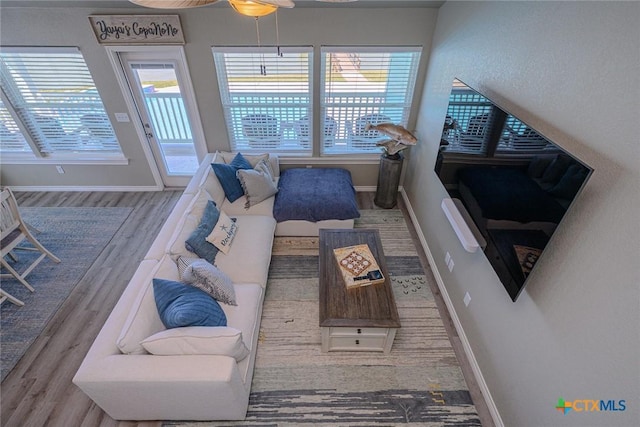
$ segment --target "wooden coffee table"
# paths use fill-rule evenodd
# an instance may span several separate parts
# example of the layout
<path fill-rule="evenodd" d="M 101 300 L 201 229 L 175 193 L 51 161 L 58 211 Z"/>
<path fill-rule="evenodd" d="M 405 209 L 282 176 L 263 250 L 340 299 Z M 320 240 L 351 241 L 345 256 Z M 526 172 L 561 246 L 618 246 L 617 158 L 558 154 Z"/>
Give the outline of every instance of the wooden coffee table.
<path fill-rule="evenodd" d="M 321 229 L 319 235 L 319 323 L 322 335 L 322 351 L 378 351 L 388 353 L 391 349 L 397 328 L 401 327 L 379 234 L 376 229 Z M 384 283 L 355 288 L 347 289 L 344 283 L 332 249 L 367 243 L 386 279 Z"/>

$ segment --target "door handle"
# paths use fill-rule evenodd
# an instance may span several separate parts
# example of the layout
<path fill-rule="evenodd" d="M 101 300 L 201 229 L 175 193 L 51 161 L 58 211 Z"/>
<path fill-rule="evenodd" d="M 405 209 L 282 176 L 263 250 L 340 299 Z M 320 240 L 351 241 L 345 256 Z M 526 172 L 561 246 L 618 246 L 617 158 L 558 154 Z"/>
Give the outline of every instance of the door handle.
<path fill-rule="evenodd" d="M 150 124 L 148 123 L 144 123 L 145 133 L 146 137 L 149 138 L 153 138 L 153 134 L 149 131 L 151 128 Z"/>

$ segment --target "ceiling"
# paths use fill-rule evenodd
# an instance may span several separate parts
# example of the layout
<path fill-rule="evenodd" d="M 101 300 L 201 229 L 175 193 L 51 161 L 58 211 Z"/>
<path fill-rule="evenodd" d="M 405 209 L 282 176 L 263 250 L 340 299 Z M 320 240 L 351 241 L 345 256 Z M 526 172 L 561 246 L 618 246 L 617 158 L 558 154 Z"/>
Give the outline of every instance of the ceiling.
<path fill-rule="evenodd" d="M 141 7 L 133 4 L 126 0 L 69 0 L 65 1 L 43 0 L 0 0 L 0 7 L 82 7 L 105 8 L 133 8 L 142 9 Z M 312 0 L 295 0 L 296 7 L 338 7 L 347 8 L 410 7 L 418 7 L 439 8 L 445 1 L 405 0 L 397 0 L 393 1 L 385 0 L 360 0 L 355 2 L 345 3 L 329 3 Z M 226 1 L 220 1 L 208 7 L 227 7 Z"/>

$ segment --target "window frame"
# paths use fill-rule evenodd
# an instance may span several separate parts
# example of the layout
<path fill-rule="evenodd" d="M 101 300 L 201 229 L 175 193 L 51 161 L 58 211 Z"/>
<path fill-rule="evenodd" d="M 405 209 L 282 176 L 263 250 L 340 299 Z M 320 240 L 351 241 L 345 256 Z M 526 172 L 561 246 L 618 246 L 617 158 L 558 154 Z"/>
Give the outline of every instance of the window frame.
<path fill-rule="evenodd" d="M 333 108 L 354 109 L 365 109 L 365 113 L 353 117 L 349 120 L 337 120 L 337 126 L 342 137 L 346 136 L 345 142 L 339 143 L 345 145 L 345 149 L 335 149 L 335 143 L 331 147 L 323 137 L 318 148 L 321 156 L 357 156 L 366 157 L 377 156 L 383 150 L 375 146 L 375 142 L 386 140 L 388 137 L 375 131 L 365 131 L 364 127 L 367 121 L 374 125 L 378 123 L 389 121 L 407 128 L 412 112 L 412 107 L 418 85 L 418 76 L 420 68 L 423 47 L 414 45 L 337 46 L 322 45 L 320 49 L 320 101 L 318 106 L 320 119 L 320 123 L 327 123 L 327 115 L 330 120 L 335 120 L 333 112 L 328 115 L 328 110 Z M 378 54 L 382 56 L 397 53 L 411 55 L 409 66 L 405 69 L 407 81 L 403 87 L 404 95 L 403 100 L 384 102 L 379 101 L 359 103 L 339 102 L 326 102 L 331 92 L 327 90 L 327 58 L 336 53 L 341 54 Z M 386 88 L 383 96 L 387 97 L 391 93 L 397 94 L 398 90 L 390 91 Z M 394 109 L 401 110 L 400 116 L 388 112 Z M 362 140 L 360 149 L 354 146 L 358 138 Z M 386 79 L 385 85 L 393 84 L 394 80 Z M 359 94 L 357 91 L 353 93 L 356 98 Z M 339 111 L 338 115 L 342 117 L 343 113 Z"/>
<path fill-rule="evenodd" d="M 88 100 L 83 106 L 76 109 L 78 116 L 86 111 L 85 116 L 90 113 L 100 115 L 100 123 L 101 129 L 91 130 L 95 132 L 100 131 L 101 137 L 108 138 L 102 150 L 97 148 L 73 150 L 64 149 L 64 144 L 60 145 L 53 144 L 48 146 L 49 152 L 46 145 L 51 143 L 43 135 L 43 127 L 36 122 L 37 108 L 26 99 L 17 105 L 11 98 L 23 97 L 23 93 L 17 85 L 15 79 L 5 80 L 7 90 L 15 92 L 10 95 L 5 91 L 5 87 L 0 88 L 0 94 L 3 103 L 31 151 L 2 151 L 2 163 L 11 164 L 109 164 L 122 165 L 128 163 L 104 105 L 102 98 L 97 89 L 90 69 L 79 47 L 59 47 L 1 46 L 0 52 L 5 53 L 56 55 L 73 54 L 75 58 L 81 59 L 84 69 L 80 68 L 80 73 L 73 77 L 80 81 L 89 78 L 95 93 L 90 94 L 93 99 Z M 67 103 L 57 102 L 52 102 L 49 108 L 58 109 L 68 108 L 74 102 L 68 101 Z M 76 134 L 75 138 L 96 143 L 100 139 L 94 135 L 89 137 L 85 135 L 81 137 Z M 105 119 L 109 126 L 104 127 Z M 48 83 L 47 79 L 43 79 L 42 82 Z M 80 66 L 79 60 L 75 66 Z M 70 59 L 69 64 L 74 61 Z"/>
<path fill-rule="evenodd" d="M 231 151 L 254 152 L 262 152 L 266 150 L 276 153 L 280 156 L 301 157 L 313 156 L 313 145 L 314 73 L 314 46 L 284 46 L 277 48 L 273 46 L 211 46 L 218 81 L 220 98 L 224 114 L 230 147 Z M 223 54 L 245 54 L 258 56 L 266 55 L 265 59 L 267 78 L 269 74 L 269 67 L 277 61 L 279 51 L 283 56 L 301 54 L 306 54 L 307 88 L 302 97 L 308 97 L 308 103 L 285 102 L 267 103 L 256 102 L 252 103 L 234 101 L 226 68 L 227 61 Z M 293 118 L 295 109 L 307 110 L 307 120 L 302 120 L 306 115 L 301 113 L 300 119 Z M 255 127 L 254 146 L 251 146 L 251 134 L 247 134 L 248 130 L 252 132 Z M 252 96 L 259 97 L 261 92 L 257 91 L 253 94 L 247 91 L 247 97 Z M 285 120 L 275 111 L 283 107 Z M 256 58 L 255 62 L 260 62 L 263 58 Z M 308 140 L 304 139 L 304 132 L 308 136 Z M 278 144 L 272 148 L 270 144 Z M 289 107 L 293 111 L 286 111 Z M 297 144 L 301 148 L 294 148 Z M 237 112 L 232 109 L 239 108 Z M 277 122 L 273 121 L 274 115 Z M 238 119 L 238 115 L 243 117 Z M 299 139 L 302 134 L 303 139 Z"/>

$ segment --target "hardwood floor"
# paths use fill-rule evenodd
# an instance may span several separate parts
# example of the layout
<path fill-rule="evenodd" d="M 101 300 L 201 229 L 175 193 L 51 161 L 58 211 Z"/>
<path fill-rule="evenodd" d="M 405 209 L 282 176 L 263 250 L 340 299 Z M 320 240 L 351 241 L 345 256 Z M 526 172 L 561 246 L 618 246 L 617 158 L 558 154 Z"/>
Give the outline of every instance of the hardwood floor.
<path fill-rule="evenodd" d="M 24 192 L 15 194 L 20 206 L 111 207 L 133 207 L 133 212 L 81 280 L 84 284 L 73 291 L 20 361 L 1 384 L 1 426 L 91 427 L 95 426 L 144 427 L 159 427 L 161 422 L 117 422 L 109 417 L 73 384 L 71 380 L 100 329 L 180 196 L 181 191 L 122 193 L 104 192 Z M 432 290 L 483 425 L 493 427 L 491 418 L 438 288 L 434 286 Z M 374 193 L 358 193 L 357 197 L 360 209 L 379 209 L 373 204 Z M 414 228 L 410 227 L 423 268 L 429 265 Z M 406 207 L 399 196 L 398 209 L 402 210 L 406 219 L 410 222 Z"/>
<path fill-rule="evenodd" d="M 65 426 L 143 426 L 160 425 L 160 423 L 118 423 L 110 418 L 73 384 L 71 380 L 106 319 L 180 196 L 182 191 L 163 192 L 134 192 L 130 193 L 86 192 L 17 193 L 16 197 L 20 206 L 103 207 L 132 207 L 134 210 L 118 232 L 82 278 L 83 286 L 77 286 L 23 357 L 2 383 L 2 426 Z"/>

